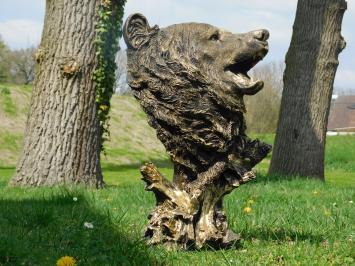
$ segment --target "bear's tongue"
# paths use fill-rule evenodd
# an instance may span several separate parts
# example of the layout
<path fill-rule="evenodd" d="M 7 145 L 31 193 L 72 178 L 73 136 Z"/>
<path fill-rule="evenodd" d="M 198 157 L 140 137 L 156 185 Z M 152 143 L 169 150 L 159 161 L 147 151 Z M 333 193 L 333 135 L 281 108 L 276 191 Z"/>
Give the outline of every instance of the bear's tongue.
<path fill-rule="evenodd" d="M 233 73 L 233 72 L 229 70 L 225 72 L 232 78 L 233 82 L 236 86 L 236 89 L 241 93 L 247 95 L 253 95 L 255 94 L 262 89 L 264 84 L 262 81 L 258 80 L 255 81 L 249 77 L 246 73 Z"/>

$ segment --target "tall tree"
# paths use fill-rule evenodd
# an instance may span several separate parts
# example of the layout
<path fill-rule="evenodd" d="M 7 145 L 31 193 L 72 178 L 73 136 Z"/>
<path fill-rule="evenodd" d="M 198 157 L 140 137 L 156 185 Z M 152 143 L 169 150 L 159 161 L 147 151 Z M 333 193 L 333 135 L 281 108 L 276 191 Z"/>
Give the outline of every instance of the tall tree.
<path fill-rule="evenodd" d="M 345 0 L 299 0 L 293 30 L 293 34 L 289 50 L 286 56 L 286 67 L 284 75 L 284 87 L 274 149 L 269 172 L 273 174 L 308 176 L 324 180 L 324 156 L 327 121 L 330 106 L 334 80 L 338 64 L 338 56 L 345 46 L 345 42 L 341 34 L 341 27 L 343 15 L 347 7 Z"/>
<path fill-rule="evenodd" d="M 3 41 L 0 35 L 0 82 L 4 82 L 8 81 L 9 73 L 9 60 L 10 51 L 9 49 Z"/>
<path fill-rule="evenodd" d="M 11 64 L 12 80 L 16 83 L 29 84 L 33 81 L 35 72 L 35 60 L 34 56 L 35 54 L 36 48 L 32 47 L 24 49 L 22 49 L 13 51 L 11 57 Z"/>
<path fill-rule="evenodd" d="M 41 43 L 36 55 L 36 59 L 38 64 L 34 84 L 30 110 L 26 127 L 23 150 L 17 166 L 16 173 L 11 182 L 14 185 L 33 186 L 78 183 L 101 187 L 103 182 L 100 164 L 100 153 L 102 146 L 103 135 L 107 130 L 106 122 L 108 117 L 109 101 L 112 94 L 115 77 L 114 55 L 118 48 L 118 41 L 122 20 L 124 0 L 47 0 L 44 26 Z"/>

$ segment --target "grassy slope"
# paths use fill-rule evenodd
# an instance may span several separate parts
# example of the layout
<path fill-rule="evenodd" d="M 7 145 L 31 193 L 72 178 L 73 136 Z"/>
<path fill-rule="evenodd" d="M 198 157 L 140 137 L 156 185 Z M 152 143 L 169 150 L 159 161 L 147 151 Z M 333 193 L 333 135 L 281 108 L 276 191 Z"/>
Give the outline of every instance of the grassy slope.
<path fill-rule="evenodd" d="M 31 87 L 29 86 L 16 86 L 5 84 L 0 84 L 0 166 L 14 166 L 16 162 L 22 141 L 26 118 L 26 114 L 28 111 L 30 99 Z"/>
<path fill-rule="evenodd" d="M 285 265 L 350 265 L 354 263 L 354 227 L 355 213 L 354 209 L 355 165 L 355 137 L 332 137 L 327 140 L 326 169 L 327 184 L 323 184 L 316 181 L 299 179 L 289 181 L 266 176 L 269 158 L 258 166 L 259 174 L 257 180 L 238 189 L 226 198 L 225 204 L 230 224 L 233 230 L 240 233 L 244 240 L 240 248 L 223 251 L 208 250 L 197 252 L 168 252 L 156 247 L 146 247 L 141 240 L 141 234 L 147 221 L 146 216 L 154 204 L 153 194 L 144 191 L 137 167 L 148 158 L 157 163 L 164 174 L 171 176 L 172 171 L 163 148 L 155 138 L 154 131 L 147 127 L 144 116 L 133 99 L 126 96 L 115 96 L 113 101 L 112 140 L 107 145 L 107 157 L 103 158 L 104 174 L 109 188 L 101 191 L 61 188 L 24 189 L 20 188 L 10 188 L 5 185 L 15 169 L 7 166 L 14 165 L 21 142 L 25 112 L 19 106 L 24 109 L 28 108 L 28 103 L 16 104 L 18 99 L 29 99 L 29 88 L 7 86 L 11 91 L 4 100 L 0 84 L 0 102 L 12 100 L 15 107 L 9 112 L 4 110 L 4 105 L 0 105 L 0 119 L 2 123 L 0 129 L 0 171 L 0 265 L 54 265 L 58 258 L 65 255 L 74 256 L 81 265 L 157 265 L 161 264 L 182 265 L 234 265 L 238 264 Z M 83 226 L 83 222 L 92 222 L 95 228 L 86 230 Z M 260 136 L 260 138 L 272 143 L 272 135 Z M 253 209 L 248 215 L 242 211 L 247 205 Z M 73 201 L 73 197 L 77 197 L 78 201 Z"/>

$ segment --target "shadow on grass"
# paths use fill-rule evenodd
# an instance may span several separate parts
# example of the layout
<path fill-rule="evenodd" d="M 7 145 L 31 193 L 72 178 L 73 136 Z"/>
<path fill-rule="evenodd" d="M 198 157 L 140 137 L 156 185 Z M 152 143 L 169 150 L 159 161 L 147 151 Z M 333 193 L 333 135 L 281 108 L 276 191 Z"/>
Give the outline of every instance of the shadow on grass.
<path fill-rule="evenodd" d="M 16 166 L 6 166 L 0 165 L 0 170 L 15 170 L 16 168 Z"/>
<path fill-rule="evenodd" d="M 126 226 L 124 220 L 124 215 L 116 217 L 109 213 L 105 214 L 98 212 L 88 203 L 83 195 L 76 194 L 77 201 L 73 201 L 73 195 L 64 193 L 48 197 L 40 196 L 35 199 L 28 199 L 16 201 L 12 200 L 0 200 L 0 265 L 54 265 L 61 256 L 71 256 L 75 258 L 79 265 L 156 265 L 161 264 L 163 259 L 158 262 L 156 257 L 152 257 L 153 251 L 143 243 L 138 236 L 132 236 L 123 230 Z M 85 228 L 84 222 L 93 223 L 93 228 Z M 159 253 L 155 248 L 154 254 L 159 257 Z"/>

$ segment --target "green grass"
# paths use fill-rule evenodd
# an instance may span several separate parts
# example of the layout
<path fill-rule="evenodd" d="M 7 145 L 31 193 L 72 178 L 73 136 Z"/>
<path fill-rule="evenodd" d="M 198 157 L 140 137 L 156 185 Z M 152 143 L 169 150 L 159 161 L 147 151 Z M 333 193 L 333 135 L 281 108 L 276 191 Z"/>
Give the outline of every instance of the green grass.
<path fill-rule="evenodd" d="M 277 177 L 266 176 L 270 156 L 258 166 L 258 176 L 256 180 L 239 188 L 226 198 L 224 203 L 232 230 L 239 233 L 243 239 L 240 247 L 227 250 L 217 250 L 209 249 L 185 252 L 167 251 L 162 248 L 146 246 L 141 236 L 147 223 L 147 216 L 155 203 L 153 194 L 145 191 L 139 172 L 140 162 L 149 157 L 167 177 L 172 177 L 172 167 L 166 157 L 154 159 L 156 155 L 127 149 L 127 153 L 135 163 L 117 164 L 103 162 L 103 171 L 108 188 L 100 191 L 79 189 L 57 188 L 24 189 L 7 187 L 8 180 L 15 170 L 12 168 L 0 169 L 0 265 L 54 265 L 57 259 L 66 255 L 75 257 L 80 265 L 353 265 L 355 261 L 354 252 L 355 191 L 354 172 L 347 165 L 351 165 L 354 159 L 349 151 L 345 157 L 338 152 L 352 143 L 352 136 L 329 138 L 327 142 L 326 162 L 332 156 L 331 166 L 326 167 L 326 184 L 314 180 L 298 179 L 288 180 Z M 93 223 L 94 229 L 84 229 L 84 222 Z M 272 142 L 273 136 L 258 136 L 265 141 Z M 248 215 L 242 210 L 247 206 L 253 209 Z M 79 201 L 72 201 L 75 196 Z"/>
<path fill-rule="evenodd" d="M 343 136 L 331 136 L 327 137 L 326 143 L 325 158 L 325 179 L 327 183 L 336 185 L 345 186 L 349 186 L 355 188 L 355 135 L 347 135 Z M 269 165 L 271 158 L 271 153 L 258 166 L 257 164 L 256 170 L 266 175 Z M 274 135 L 270 134 L 252 134 L 252 138 L 258 138 L 268 143 L 272 144 L 274 141 Z"/>
<path fill-rule="evenodd" d="M 22 134 L 13 133 L 6 131 L 5 131 L 0 134 L 0 152 L 1 152 L 3 156 L 0 156 L 0 167 L 14 167 L 14 163 L 13 162 L 17 159 L 18 153 L 21 147 L 23 136 Z M 4 161 L 1 159 L 5 159 Z"/>
<path fill-rule="evenodd" d="M 18 151 L 22 142 L 23 136 L 22 134 L 11 134 L 10 132 L 6 132 L 6 131 L 1 134 L 0 143 L 0 147 L 1 145 L 2 149 L 6 149 L 12 151 Z"/>
<path fill-rule="evenodd" d="M 325 164 L 328 169 L 341 169 L 345 171 L 355 173 L 355 135 L 348 136 L 332 136 L 327 138 L 327 140 Z"/>
<path fill-rule="evenodd" d="M 0 98 L 2 106 L 4 111 L 7 115 L 14 116 L 17 114 L 17 110 L 16 106 L 13 101 L 11 95 L 11 90 L 7 87 L 1 86 L 0 89 Z"/>
<path fill-rule="evenodd" d="M 141 236 L 147 222 L 146 218 L 155 201 L 152 192 L 145 192 L 137 168 L 128 166 L 113 166 L 104 168 L 108 188 L 100 191 L 79 189 L 57 188 L 24 189 L 6 187 L 7 182 L 14 169 L 1 169 L 0 177 L 0 265 L 54 265 L 57 259 L 66 255 L 75 257 L 81 265 L 279 265 L 351 265 L 354 261 L 353 245 L 355 213 L 353 201 L 355 196 L 354 189 L 325 184 L 312 180 L 297 179 L 290 181 L 259 175 L 257 180 L 238 189 L 226 198 L 225 205 L 230 225 L 233 230 L 240 233 L 243 239 L 240 247 L 227 250 L 209 250 L 184 252 L 168 251 L 158 247 L 148 247 L 143 242 Z M 84 229 L 84 221 L 94 224 L 94 229 Z M 249 215 L 242 211 L 247 205 L 253 209 Z M 163 168 L 164 174 L 171 174 L 171 168 Z M 78 200 L 72 201 L 75 196 Z"/>

